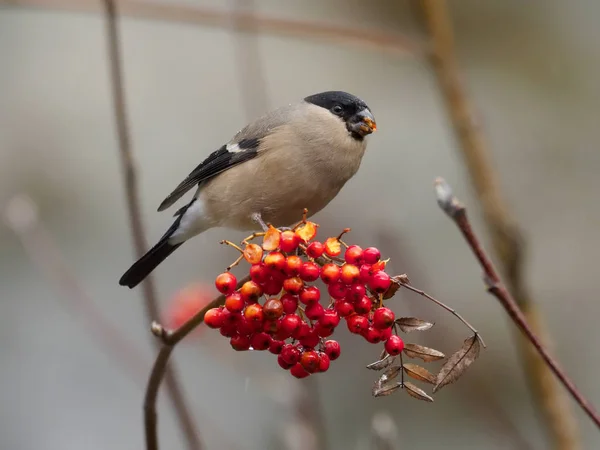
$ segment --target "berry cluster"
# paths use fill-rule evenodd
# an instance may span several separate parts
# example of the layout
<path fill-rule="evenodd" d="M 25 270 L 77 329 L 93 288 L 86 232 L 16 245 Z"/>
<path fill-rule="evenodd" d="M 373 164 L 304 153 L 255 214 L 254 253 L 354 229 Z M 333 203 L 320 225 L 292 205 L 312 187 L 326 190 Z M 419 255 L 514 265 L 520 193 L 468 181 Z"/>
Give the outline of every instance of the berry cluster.
<path fill-rule="evenodd" d="M 340 344 L 330 338 L 343 318 L 350 333 L 360 335 L 370 343 L 384 342 L 385 351 L 392 356 L 401 354 L 405 343 L 395 332 L 395 316 L 393 311 L 382 305 L 388 291 L 396 288 L 392 279 L 385 271 L 386 264 L 377 248 L 372 247 L 364 249 L 356 245 L 347 245 L 341 240 L 342 235 L 328 238 L 323 243 L 315 239 L 318 225 L 305 220 L 290 230 L 281 231 L 271 226 L 267 232 L 255 234 L 243 241 L 244 249 L 228 241 L 222 241 L 240 250 L 241 255 L 232 266 L 244 259 L 250 264 L 250 279 L 237 289 L 237 279 L 229 270 L 217 276 L 215 282 L 216 288 L 227 297 L 223 306 L 209 310 L 203 319 L 208 327 L 219 329 L 222 335 L 229 338 L 231 346 L 236 350 L 267 350 L 276 355 L 280 366 L 299 379 L 314 373 L 327 371 L 331 362 L 340 356 Z M 326 286 L 326 297 L 316 285 L 320 279 Z M 262 245 L 249 242 L 259 236 L 264 236 Z"/>

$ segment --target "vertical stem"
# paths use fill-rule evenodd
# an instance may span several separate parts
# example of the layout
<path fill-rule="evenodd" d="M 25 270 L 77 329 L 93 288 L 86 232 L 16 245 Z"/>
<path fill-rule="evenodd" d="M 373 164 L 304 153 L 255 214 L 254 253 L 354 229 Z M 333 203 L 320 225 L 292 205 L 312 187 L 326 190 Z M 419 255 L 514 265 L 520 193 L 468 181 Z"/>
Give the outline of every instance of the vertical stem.
<path fill-rule="evenodd" d="M 508 287 L 536 335 L 541 338 L 545 347 L 549 346 L 544 324 L 524 282 L 523 259 L 525 244 L 519 229 L 509 213 L 501 193 L 498 180 L 483 133 L 474 116 L 474 111 L 463 84 L 455 47 L 454 33 L 446 0 L 421 0 L 422 14 L 429 33 L 432 48 L 431 61 L 456 134 L 461 146 L 462 153 L 491 235 L 493 248 L 499 260 L 501 269 L 506 276 Z M 516 338 L 521 348 L 521 356 L 530 388 L 539 409 L 542 413 L 556 450 L 576 450 L 581 447 L 576 422 L 566 397 L 548 367 L 528 341 L 519 334 Z"/>
<path fill-rule="evenodd" d="M 144 254 L 147 248 L 147 242 L 141 217 L 139 195 L 137 187 L 135 166 L 131 146 L 126 109 L 126 105 L 122 75 L 122 64 L 120 46 L 119 30 L 117 24 L 117 13 L 114 0 L 104 0 L 112 93 L 113 97 L 115 121 L 118 137 L 121 161 L 125 185 L 125 191 L 129 215 L 131 233 L 135 249 L 135 253 L 138 258 Z M 168 390 L 181 426 L 185 435 L 189 450 L 200 450 L 202 446 L 175 372 L 172 365 L 166 369 L 165 377 Z M 151 321 L 159 318 L 159 314 L 156 292 L 152 277 L 148 277 L 142 284 L 143 294 L 147 318 Z M 157 437 L 147 435 L 147 444 L 149 449 L 158 449 Z M 156 411 L 152 413 L 156 418 Z"/>

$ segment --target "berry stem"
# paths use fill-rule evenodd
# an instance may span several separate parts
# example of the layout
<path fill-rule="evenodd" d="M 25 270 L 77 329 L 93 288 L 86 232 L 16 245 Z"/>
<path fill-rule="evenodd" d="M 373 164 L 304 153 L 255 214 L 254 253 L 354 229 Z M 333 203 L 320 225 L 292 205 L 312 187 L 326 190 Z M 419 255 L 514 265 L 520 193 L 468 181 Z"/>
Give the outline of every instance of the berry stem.
<path fill-rule="evenodd" d="M 226 268 L 226 271 L 230 271 L 233 267 L 237 266 L 244 258 L 244 256 L 242 253 L 235 261 Z"/>
<path fill-rule="evenodd" d="M 220 241 L 220 244 L 224 244 L 232 247 L 239 251 L 239 252 L 243 254 L 243 251 L 239 246 L 232 242 L 227 240 L 224 240 Z"/>
<path fill-rule="evenodd" d="M 465 326 L 471 330 L 480 342 L 485 349 L 486 346 L 478 331 L 468 322 L 455 310 L 423 291 L 406 283 L 401 277 L 396 277 L 395 280 L 397 282 L 407 289 L 412 291 L 428 299 L 449 312 L 459 319 Z"/>
<path fill-rule="evenodd" d="M 265 236 L 266 232 L 254 232 L 249 236 L 242 240 L 242 243 L 248 246 L 249 242 L 259 237 Z"/>

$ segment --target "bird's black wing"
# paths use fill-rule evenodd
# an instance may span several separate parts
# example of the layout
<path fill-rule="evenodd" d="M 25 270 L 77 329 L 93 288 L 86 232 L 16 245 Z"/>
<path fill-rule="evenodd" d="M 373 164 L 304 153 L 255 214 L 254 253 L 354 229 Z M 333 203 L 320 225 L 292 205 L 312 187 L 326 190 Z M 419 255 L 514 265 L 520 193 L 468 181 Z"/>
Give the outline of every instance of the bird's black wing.
<path fill-rule="evenodd" d="M 242 139 L 236 144 L 235 151 L 228 150 L 226 144 L 211 154 L 190 173 L 163 201 L 159 206 L 158 211 L 162 211 L 168 208 L 193 187 L 239 164 L 254 158 L 258 153 L 258 147 L 261 140 L 255 139 Z"/>

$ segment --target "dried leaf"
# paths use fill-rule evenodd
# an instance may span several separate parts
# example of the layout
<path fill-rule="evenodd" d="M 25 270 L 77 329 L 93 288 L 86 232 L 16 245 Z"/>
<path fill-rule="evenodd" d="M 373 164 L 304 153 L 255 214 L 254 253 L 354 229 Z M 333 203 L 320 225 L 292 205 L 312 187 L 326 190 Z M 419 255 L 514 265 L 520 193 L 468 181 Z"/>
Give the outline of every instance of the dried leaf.
<path fill-rule="evenodd" d="M 434 402 L 433 398 L 426 393 L 424 391 L 413 384 L 409 382 L 405 382 L 403 387 L 409 395 L 420 400 L 426 401 L 429 402 Z"/>
<path fill-rule="evenodd" d="M 277 229 L 270 225 L 264 237 L 263 244 L 262 246 L 264 250 L 269 251 L 273 251 L 279 247 L 280 239 L 280 233 Z"/>
<path fill-rule="evenodd" d="M 394 362 L 395 358 L 389 355 L 387 355 L 382 358 L 381 359 L 366 366 L 367 369 L 369 369 L 377 371 L 382 370 L 390 366 Z"/>
<path fill-rule="evenodd" d="M 414 331 L 425 331 L 431 328 L 434 324 L 417 318 L 411 317 L 403 317 L 396 320 L 396 323 L 400 328 L 403 332 L 408 333 Z"/>
<path fill-rule="evenodd" d="M 255 244 L 251 243 L 247 244 L 244 250 L 243 255 L 247 262 L 254 265 L 260 263 L 262 260 L 263 254 L 263 250 L 260 245 Z"/>
<path fill-rule="evenodd" d="M 312 222 L 306 221 L 301 227 L 296 230 L 296 234 L 305 242 L 309 242 L 311 240 L 315 237 L 317 233 L 317 227 L 319 226 Z"/>
<path fill-rule="evenodd" d="M 394 296 L 396 292 L 400 289 L 401 285 L 398 281 L 392 279 L 392 282 L 390 286 L 387 291 L 383 294 L 383 300 L 388 299 Z"/>
<path fill-rule="evenodd" d="M 339 256 L 341 253 L 341 244 L 338 238 L 336 237 L 329 237 L 325 242 L 325 252 L 328 256 L 332 257 Z"/>
<path fill-rule="evenodd" d="M 386 382 L 394 379 L 400 374 L 402 370 L 402 366 L 398 365 L 390 367 L 380 376 L 380 380 Z"/>
<path fill-rule="evenodd" d="M 426 362 L 429 362 L 439 360 L 445 358 L 445 355 L 441 352 L 437 350 L 427 347 L 416 344 L 406 343 L 403 352 L 409 357 L 412 358 L 418 358 Z"/>
<path fill-rule="evenodd" d="M 433 390 L 434 393 L 446 385 L 455 382 L 477 358 L 479 356 L 480 344 L 478 337 L 475 335 L 465 340 L 460 350 L 459 350 L 451 356 L 441 369 L 437 376 L 437 382 Z"/>
<path fill-rule="evenodd" d="M 405 373 L 412 378 L 417 380 L 426 382 L 435 385 L 436 383 L 436 376 L 434 375 L 426 369 L 422 367 L 411 363 L 407 363 L 403 365 Z"/>
<path fill-rule="evenodd" d="M 402 386 L 402 382 L 398 382 L 394 381 L 401 372 L 402 368 L 399 364 L 388 368 L 379 378 L 375 383 L 372 390 L 373 396 L 377 397 L 380 396 L 385 396 L 389 395 L 394 392 Z"/>
<path fill-rule="evenodd" d="M 398 381 L 382 381 L 381 378 L 375 382 L 372 388 L 372 395 L 375 397 L 387 396 L 393 393 L 397 390 L 402 387 L 402 382 Z"/>

